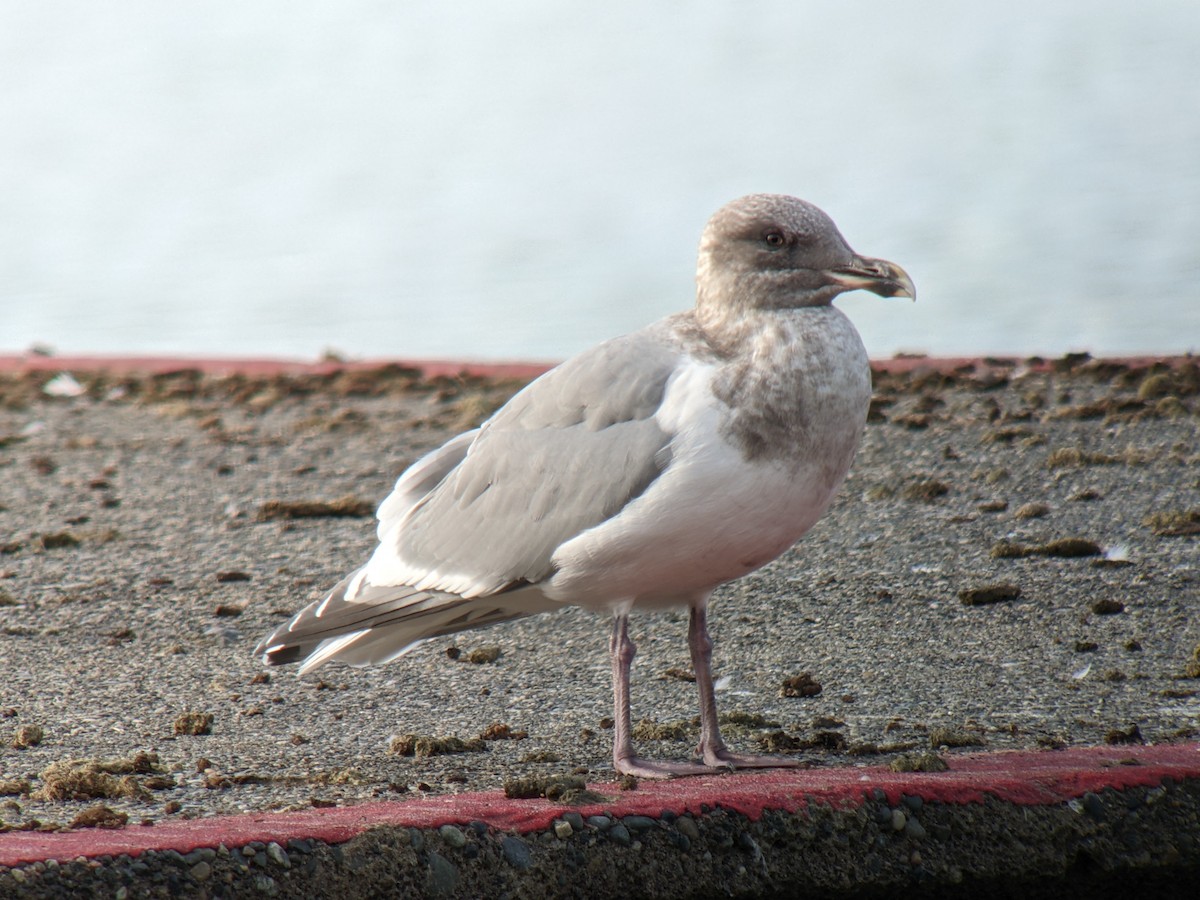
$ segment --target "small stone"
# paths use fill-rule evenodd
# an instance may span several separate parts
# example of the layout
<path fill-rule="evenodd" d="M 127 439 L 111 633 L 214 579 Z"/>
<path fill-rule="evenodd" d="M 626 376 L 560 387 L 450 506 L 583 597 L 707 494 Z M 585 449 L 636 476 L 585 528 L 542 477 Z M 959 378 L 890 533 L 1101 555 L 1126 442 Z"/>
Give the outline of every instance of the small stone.
<path fill-rule="evenodd" d="M 897 832 L 903 831 L 907 823 L 907 818 L 903 810 L 897 808 L 893 808 L 890 813 L 890 824 L 892 829 Z"/>
<path fill-rule="evenodd" d="M 694 819 L 690 816 L 681 816 L 675 823 L 675 829 L 692 841 L 699 840 L 699 831 L 698 826 Z"/>
<path fill-rule="evenodd" d="M 553 826 L 556 837 L 562 840 L 566 840 L 572 836 L 574 832 L 572 825 L 568 822 L 564 820 L 556 820 Z"/>
<path fill-rule="evenodd" d="M 439 834 L 443 841 L 449 846 L 455 849 L 460 849 L 465 846 L 467 842 L 467 838 L 463 831 L 454 825 L 450 824 L 445 824 L 439 828 Z"/>
<path fill-rule="evenodd" d="M 1091 607 L 1093 612 L 1098 615 L 1111 615 L 1123 613 L 1125 610 L 1125 605 L 1121 602 L 1114 599 L 1104 598 L 1095 601 Z"/>
<path fill-rule="evenodd" d="M 270 842 L 267 846 L 266 851 L 267 855 L 272 861 L 286 869 L 291 867 L 291 862 L 283 848 L 276 842 Z"/>
<path fill-rule="evenodd" d="M 212 868 L 209 862 L 201 861 L 191 867 L 190 873 L 192 878 L 198 882 L 204 882 L 211 876 Z"/>
<path fill-rule="evenodd" d="M 428 855 L 430 895 L 446 895 L 455 891 L 459 878 L 459 870 L 452 862 L 434 851 Z"/>
<path fill-rule="evenodd" d="M 1104 806 L 1099 796 L 1093 792 L 1086 792 L 1081 799 L 1082 806 L 1085 812 L 1094 819 L 1100 820 L 1104 818 Z"/>
<path fill-rule="evenodd" d="M 562 818 L 571 825 L 574 832 L 582 832 L 585 826 L 583 816 L 577 812 L 568 812 L 563 814 Z"/>
<path fill-rule="evenodd" d="M 636 834 L 640 834 L 654 827 L 656 823 L 654 819 L 646 816 L 636 815 L 624 816 L 622 822 L 631 833 Z"/>
<path fill-rule="evenodd" d="M 506 861 L 516 869 L 522 871 L 531 867 L 533 861 L 529 847 L 522 839 L 510 835 L 501 838 L 501 850 Z"/>
<path fill-rule="evenodd" d="M 618 845 L 628 847 L 631 843 L 631 836 L 629 831 L 624 824 L 618 823 L 611 827 L 608 833 L 611 840 Z"/>
<path fill-rule="evenodd" d="M 608 816 L 602 815 L 594 815 L 588 817 L 586 821 L 587 825 L 602 832 L 608 831 L 612 825 L 612 821 Z"/>
<path fill-rule="evenodd" d="M 909 817 L 903 829 L 906 837 L 915 840 L 922 840 L 927 836 L 927 832 L 916 818 Z"/>

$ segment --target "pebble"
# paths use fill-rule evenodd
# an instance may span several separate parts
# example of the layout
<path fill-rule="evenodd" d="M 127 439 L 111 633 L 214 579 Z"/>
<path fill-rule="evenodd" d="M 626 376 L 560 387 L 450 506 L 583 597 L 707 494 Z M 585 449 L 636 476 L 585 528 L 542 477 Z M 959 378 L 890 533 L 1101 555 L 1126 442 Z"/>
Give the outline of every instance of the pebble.
<path fill-rule="evenodd" d="M 612 825 L 612 821 L 609 817 L 602 815 L 594 815 L 587 818 L 587 824 L 592 827 L 603 832 L 608 830 Z"/>
<path fill-rule="evenodd" d="M 570 824 L 574 832 L 583 832 L 585 825 L 584 820 L 581 814 L 577 812 L 568 812 L 563 815 L 562 819 Z"/>
<path fill-rule="evenodd" d="M 1086 792 L 1082 798 L 1082 806 L 1085 812 L 1091 817 L 1099 820 L 1104 818 L 1105 811 L 1103 803 L 1097 794 L 1093 792 Z"/>
<path fill-rule="evenodd" d="M 272 861 L 286 869 L 291 869 L 291 862 L 283 848 L 276 842 L 270 842 L 267 846 L 267 855 Z"/>
<path fill-rule="evenodd" d="M 560 839 L 564 840 L 569 838 L 573 835 L 574 830 L 571 824 L 564 820 L 556 820 L 553 827 L 555 835 Z"/>
<path fill-rule="evenodd" d="M 193 865 L 189 871 L 193 879 L 198 882 L 204 882 L 210 877 L 212 870 L 211 863 L 201 860 Z"/>
<path fill-rule="evenodd" d="M 519 870 L 526 870 L 531 866 L 533 861 L 528 845 L 519 838 L 510 835 L 501 838 L 501 848 L 506 861 L 515 868 Z"/>
<path fill-rule="evenodd" d="M 439 835 L 447 845 L 455 849 L 460 849 L 465 846 L 467 842 L 467 838 L 461 829 L 451 824 L 445 824 L 439 828 Z"/>
<path fill-rule="evenodd" d="M 457 885 L 459 877 L 459 872 L 456 866 L 446 858 L 435 852 L 430 852 L 428 859 L 429 869 L 430 893 L 436 895 L 444 895 L 453 892 Z"/>
<path fill-rule="evenodd" d="M 647 816 L 637 815 L 631 815 L 623 817 L 622 822 L 629 831 L 634 834 L 640 834 L 654 827 L 656 823 L 654 819 Z"/>
<path fill-rule="evenodd" d="M 681 816 L 675 823 L 675 827 L 678 832 L 686 837 L 691 841 L 695 841 L 699 839 L 699 829 L 694 819 L 689 816 Z"/>
<path fill-rule="evenodd" d="M 610 828 L 608 833 L 611 840 L 621 846 L 629 846 L 631 843 L 631 836 L 627 827 L 623 824 L 617 823 Z"/>
<path fill-rule="evenodd" d="M 891 810 L 890 819 L 891 826 L 893 830 L 899 832 L 905 829 L 907 818 L 903 810 L 896 808 Z"/>
<path fill-rule="evenodd" d="M 926 830 L 916 818 L 909 818 L 903 829 L 906 837 L 916 840 L 923 840 L 927 835 Z"/>

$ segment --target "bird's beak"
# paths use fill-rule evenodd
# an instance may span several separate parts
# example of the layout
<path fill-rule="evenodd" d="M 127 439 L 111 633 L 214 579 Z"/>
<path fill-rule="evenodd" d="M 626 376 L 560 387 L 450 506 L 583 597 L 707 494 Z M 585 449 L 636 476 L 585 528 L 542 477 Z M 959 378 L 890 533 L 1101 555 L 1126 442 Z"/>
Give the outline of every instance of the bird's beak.
<path fill-rule="evenodd" d="M 915 287 L 909 275 L 897 264 L 881 259 L 858 257 L 853 263 L 847 266 L 826 270 L 825 274 L 832 283 L 839 285 L 848 290 L 864 289 L 884 297 L 907 297 L 915 300 Z"/>

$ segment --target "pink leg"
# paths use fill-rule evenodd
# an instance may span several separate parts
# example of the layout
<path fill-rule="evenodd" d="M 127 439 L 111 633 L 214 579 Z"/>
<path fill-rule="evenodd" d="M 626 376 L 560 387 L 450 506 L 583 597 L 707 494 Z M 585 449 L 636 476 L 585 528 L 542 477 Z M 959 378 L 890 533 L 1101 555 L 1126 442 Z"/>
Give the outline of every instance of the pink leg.
<path fill-rule="evenodd" d="M 697 751 L 704 763 L 712 767 L 794 767 L 803 765 L 802 761 L 778 756 L 736 754 L 728 750 L 720 734 L 711 667 L 712 641 L 707 631 L 706 598 L 692 606 L 689 623 L 689 645 L 698 688 L 701 725 L 700 743 Z"/>
<path fill-rule="evenodd" d="M 614 768 L 618 773 L 650 778 L 664 778 L 680 775 L 702 774 L 711 771 L 709 767 L 697 763 L 656 761 L 644 759 L 634 754 L 631 736 L 630 691 L 630 667 L 636 652 L 636 646 L 628 636 L 628 617 L 624 614 L 618 614 L 615 619 L 610 644 L 610 652 L 613 670 L 614 706 L 614 737 L 613 760 Z"/>

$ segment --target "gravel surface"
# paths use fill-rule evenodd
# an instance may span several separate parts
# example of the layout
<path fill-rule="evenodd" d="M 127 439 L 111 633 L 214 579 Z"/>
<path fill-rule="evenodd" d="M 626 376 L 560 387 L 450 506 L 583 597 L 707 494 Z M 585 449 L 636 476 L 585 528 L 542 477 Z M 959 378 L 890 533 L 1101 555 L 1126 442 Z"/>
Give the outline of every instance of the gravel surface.
<path fill-rule="evenodd" d="M 576 609 L 426 644 L 395 664 L 361 671 L 331 666 L 301 680 L 292 669 L 264 670 L 250 652 L 258 638 L 366 558 L 375 543 L 370 511 L 414 458 L 487 415 L 516 385 L 469 379 L 433 379 L 394 368 L 319 376 L 214 378 L 190 371 L 150 377 L 76 372 L 85 395 L 58 399 L 42 392 L 51 373 L 0 376 L 0 828 L 105 824 L 99 805 L 130 822 L 496 788 L 519 776 L 572 774 L 612 778 L 607 620 Z M 1200 369 L 1194 361 L 1135 368 L 1077 358 L 1044 365 L 986 365 L 951 373 L 877 374 L 874 409 L 856 465 L 833 509 L 800 545 L 760 572 L 719 591 L 711 613 L 722 712 L 740 714 L 726 730 L 735 749 L 773 748 L 802 755 L 815 765 L 874 764 L 933 746 L 1000 749 L 1188 739 L 1200 728 L 1200 569 Z M 694 686 L 688 682 L 685 613 L 638 617 L 632 703 L 647 752 L 684 758 L 696 740 Z"/>

